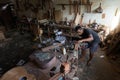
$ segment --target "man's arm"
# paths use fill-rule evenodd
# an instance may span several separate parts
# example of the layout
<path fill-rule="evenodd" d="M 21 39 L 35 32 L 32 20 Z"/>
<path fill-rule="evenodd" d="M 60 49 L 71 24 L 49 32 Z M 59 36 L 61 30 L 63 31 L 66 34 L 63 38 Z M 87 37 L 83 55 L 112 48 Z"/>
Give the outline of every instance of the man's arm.
<path fill-rule="evenodd" d="M 89 42 L 93 40 L 94 39 L 91 33 L 88 38 L 82 39 L 78 41 L 78 43 L 83 42 L 87 42 L 85 41 Z"/>

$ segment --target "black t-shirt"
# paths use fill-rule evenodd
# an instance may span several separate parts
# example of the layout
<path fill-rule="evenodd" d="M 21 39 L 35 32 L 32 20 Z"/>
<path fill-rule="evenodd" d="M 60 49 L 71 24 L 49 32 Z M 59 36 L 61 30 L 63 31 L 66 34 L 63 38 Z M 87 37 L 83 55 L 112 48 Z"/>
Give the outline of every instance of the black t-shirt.
<path fill-rule="evenodd" d="M 95 43 L 93 42 L 99 43 L 100 41 L 100 39 L 97 33 L 91 29 L 85 29 L 87 28 L 83 29 L 84 30 L 82 35 L 80 35 L 81 39 L 83 39 L 88 38 L 91 34 L 93 36 L 93 40 L 90 42 L 87 43 Z"/>
<path fill-rule="evenodd" d="M 84 34 L 80 35 L 81 39 L 84 39 L 89 37 L 91 33 L 87 30 L 89 29 L 83 29 L 83 33 Z"/>

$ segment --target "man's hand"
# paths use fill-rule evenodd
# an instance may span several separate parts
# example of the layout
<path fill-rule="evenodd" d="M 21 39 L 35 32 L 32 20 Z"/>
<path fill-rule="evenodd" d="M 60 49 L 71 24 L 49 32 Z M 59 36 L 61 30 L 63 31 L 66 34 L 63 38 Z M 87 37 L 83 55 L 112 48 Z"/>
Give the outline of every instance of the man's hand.
<path fill-rule="evenodd" d="M 78 43 L 82 43 L 83 41 L 84 40 L 79 40 Z"/>
<path fill-rule="evenodd" d="M 78 40 L 80 41 L 75 41 L 75 46 L 74 50 L 78 50 L 79 44 L 83 42 L 83 40 Z"/>
<path fill-rule="evenodd" d="M 79 44 L 77 43 L 76 42 L 74 50 L 78 50 Z"/>

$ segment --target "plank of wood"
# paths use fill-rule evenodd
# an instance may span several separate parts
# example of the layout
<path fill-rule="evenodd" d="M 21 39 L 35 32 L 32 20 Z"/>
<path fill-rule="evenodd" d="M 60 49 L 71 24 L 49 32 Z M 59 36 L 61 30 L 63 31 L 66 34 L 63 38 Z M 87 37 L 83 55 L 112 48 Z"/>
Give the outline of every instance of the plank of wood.
<path fill-rule="evenodd" d="M 118 7 L 115 12 L 115 16 L 117 16 L 118 12 Z"/>
<path fill-rule="evenodd" d="M 78 12 L 75 20 L 75 24 L 77 25 L 81 22 L 80 21 L 81 16 L 80 16 Z"/>
<path fill-rule="evenodd" d="M 62 21 L 63 13 L 62 14 L 61 10 L 56 10 L 55 13 L 55 18 L 56 22 Z"/>
<path fill-rule="evenodd" d="M 64 74 L 62 73 L 58 73 L 51 78 L 48 80 L 57 80 Z"/>
<path fill-rule="evenodd" d="M 43 48 L 42 49 L 43 53 L 45 51 L 50 51 L 48 50 L 53 49 L 57 47 L 62 46 L 62 44 L 60 43 L 55 44 L 57 45 L 53 45 Z"/>

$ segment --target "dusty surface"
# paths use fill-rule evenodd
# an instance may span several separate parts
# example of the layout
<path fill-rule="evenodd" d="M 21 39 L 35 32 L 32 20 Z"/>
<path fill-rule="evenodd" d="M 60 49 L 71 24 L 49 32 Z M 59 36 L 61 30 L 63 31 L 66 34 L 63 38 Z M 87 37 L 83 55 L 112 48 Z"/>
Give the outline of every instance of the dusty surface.
<path fill-rule="evenodd" d="M 117 68 L 116 65 L 113 64 L 105 57 L 104 52 L 99 49 L 97 53 L 95 55 L 93 60 L 92 61 L 91 66 L 87 66 L 85 65 L 86 63 L 87 57 L 83 63 L 82 63 L 79 62 L 79 68 L 78 73 L 80 80 L 120 80 L 120 69 L 117 65 Z M 82 64 L 82 66 L 80 66 L 80 64 Z M 88 57 L 88 54 L 87 55 Z"/>
<path fill-rule="evenodd" d="M 30 35 L 31 34 L 26 34 L 22 35 L 18 33 L 11 34 L 11 33 L 7 36 L 12 38 L 12 40 L 11 40 L 6 43 L 7 42 L 3 43 L 3 41 L 0 45 L 0 74 L 1 74 L 10 69 L 13 67 L 17 66 L 16 65 L 21 59 L 26 61 L 26 63 L 29 59 L 28 56 L 33 52 L 32 49 L 32 47 L 34 43 L 33 44 L 32 39 Z M 119 64 L 118 66 L 117 68 L 115 64 L 117 64 L 116 61 L 114 61 L 115 63 L 111 63 L 111 61 L 105 57 L 104 52 L 99 49 L 97 53 L 95 55 L 94 60 L 93 58 L 91 66 L 86 66 L 86 61 L 88 57 L 87 56 L 86 59 L 83 63 L 79 62 L 78 76 L 80 80 L 120 80 L 120 71 Z M 118 60 L 117 58 L 117 62 L 119 62 L 120 62 L 119 60 L 120 60 L 119 58 Z M 88 56 L 88 54 L 86 55 Z"/>

